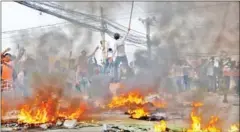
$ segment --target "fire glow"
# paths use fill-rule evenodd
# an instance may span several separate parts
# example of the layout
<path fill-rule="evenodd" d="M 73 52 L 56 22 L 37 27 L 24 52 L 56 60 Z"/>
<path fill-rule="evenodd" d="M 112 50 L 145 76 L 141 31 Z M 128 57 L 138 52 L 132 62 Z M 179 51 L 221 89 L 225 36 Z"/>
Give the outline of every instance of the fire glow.
<path fill-rule="evenodd" d="M 113 108 L 126 107 L 126 106 L 129 107 L 135 105 L 141 105 L 145 104 L 144 97 L 140 94 L 141 93 L 137 91 L 134 91 L 130 92 L 126 94 L 121 94 L 123 95 L 113 97 L 111 101 L 108 105 L 109 108 Z"/>
<path fill-rule="evenodd" d="M 141 94 L 140 90 L 135 89 L 127 93 L 119 95 L 120 96 L 114 96 L 108 105 L 109 108 L 112 109 L 118 109 L 125 108 L 127 109 L 127 113 L 131 115 L 131 118 L 138 119 L 142 117 L 146 117 L 150 115 L 147 104 L 148 103 L 150 102 L 146 101 L 145 102 L 145 98 L 143 94 Z M 163 102 L 165 101 L 158 99 L 156 99 L 151 102 L 152 103 L 154 107 L 159 108 L 165 108 L 166 106 L 166 102 Z"/>
<path fill-rule="evenodd" d="M 143 108 L 139 108 L 132 110 L 128 110 L 128 112 L 131 116 L 132 118 L 137 119 L 142 118 L 140 117 L 145 117 L 149 115 L 149 112 Z"/>
<path fill-rule="evenodd" d="M 160 121 L 160 122 L 154 125 L 154 132 L 165 132 L 167 128 L 167 123 L 163 120 Z"/>
<path fill-rule="evenodd" d="M 42 88 L 37 89 L 33 95 L 29 98 L 25 99 L 21 105 L 19 107 L 19 113 L 17 117 L 19 123 L 35 124 L 50 123 L 55 122 L 59 119 L 80 119 L 82 115 L 86 112 L 87 106 L 87 104 L 83 102 L 83 100 L 79 98 L 75 99 L 65 99 L 61 98 L 62 96 L 62 89 L 57 87 L 51 86 L 44 86 L 44 89 Z M 44 90 L 47 89 L 49 90 Z"/>

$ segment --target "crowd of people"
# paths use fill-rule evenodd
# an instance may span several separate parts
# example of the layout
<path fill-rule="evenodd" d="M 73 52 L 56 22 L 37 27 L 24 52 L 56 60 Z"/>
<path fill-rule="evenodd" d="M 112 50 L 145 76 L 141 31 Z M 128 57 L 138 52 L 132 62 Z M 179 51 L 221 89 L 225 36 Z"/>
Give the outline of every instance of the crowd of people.
<path fill-rule="evenodd" d="M 82 51 L 80 56 L 77 59 L 69 60 L 69 68 L 63 68 L 60 63 L 60 61 L 56 61 L 51 71 L 46 71 L 46 68 L 44 68 L 44 72 L 56 73 L 58 72 L 67 73 L 67 77 L 66 81 L 68 85 L 66 86 L 76 89 L 76 90 L 87 94 L 88 88 L 91 84 L 91 77 L 97 75 L 102 74 L 110 76 L 112 78 L 112 82 L 118 82 L 122 79 L 126 79 L 130 75 L 138 74 L 133 71 L 137 71 L 134 66 L 133 67 L 134 62 L 128 63 L 128 61 L 125 50 L 125 41 L 128 33 L 124 36 L 120 36 L 120 34 L 116 33 L 114 35 L 115 42 L 113 47 L 109 46 L 109 45 L 101 49 L 106 51 L 105 60 L 100 64 L 97 63 L 95 56 L 96 51 L 100 49 L 100 45 L 96 47 L 92 54 L 88 55 L 85 50 Z M 235 83 L 235 88 L 239 95 L 239 62 L 234 61 L 228 57 L 224 56 L 222 57 L 212 57 L 208 59 L 202 59 L 196 63 L 193 63 L 187 59 L 183 59 L 175 62 L 171 67 L 169 71 L 168 79 L 172 86 L 175 91 L 179 92 L 188 90 L 194 88 L 208 88 L 208 90 L 213 92 L 221 88 L 230 89 L 230 81 Z M 1 75 L 2 91 L 7 90 L 14 88 L 21 89 L 23 96 L 28 96 L 27 90 L 29 87 L 27 84 L 31 78 L 31 73 L 38 71 L 38 65 L 33 58 L 29 58 L 22 62 L 19 61 L 25 53 L 24 47 L 20 51 L 17 56 L 12 55 L 7 52 L 12 49 L 9 48 L 1 53 Z M 103 40 L 99 43 L 103 46 Z"/>
<path fill-rule="evenodd" d="M 230 90 L 231 86 L 239 93 L 239 62 L 237 62 L 233 60 L 229 57 L 211 57 L 207 59 L 203 58 L 197 61 L 194 62 L 196 63 L 191 63 L 191 61 L 183 60 L 178 61 L 174 63 L 170 71 L 169 72 L 169 77 L 172 81 L 173 87 L 174 87 L 176 91 L 183 91 L 188 90 L 194 88 L 207 88 L 207 90 L 213 92 L 217 92 L 215 91 L 225 88 Z"/>

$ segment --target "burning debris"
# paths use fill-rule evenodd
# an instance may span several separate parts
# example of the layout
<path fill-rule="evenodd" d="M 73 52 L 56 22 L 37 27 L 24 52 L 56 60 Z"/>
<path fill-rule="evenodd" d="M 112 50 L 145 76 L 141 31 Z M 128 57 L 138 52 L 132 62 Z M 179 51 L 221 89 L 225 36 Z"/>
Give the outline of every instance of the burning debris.
<path fill-rule="evenodd" d="M 166 107 L 166 103 L 162 100 L 158 99 L 154 99 L 150 102 L 146 99 L 145 98 L 144 94 L 141 94 L 140 90 L 135 90 L 113 97 L 108 106 L 111 109 L 119 109 L 126 110 L 126 114 L 130 114 L 130 118 L 136 119 L 151 120 L 159 120 L 166 119 L 166 112 L 164 111 L 156 111 L 160 108 L 164 109 Z"/>

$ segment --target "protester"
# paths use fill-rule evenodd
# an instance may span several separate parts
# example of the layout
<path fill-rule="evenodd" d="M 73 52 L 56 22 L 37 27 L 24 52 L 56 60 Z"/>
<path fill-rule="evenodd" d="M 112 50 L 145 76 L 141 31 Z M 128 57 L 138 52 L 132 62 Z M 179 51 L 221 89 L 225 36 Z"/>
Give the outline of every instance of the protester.
<path fill-rule="evenodd" d="M 119 33 L 115 33 L 114 35 L 115 43 L 114 47 L 115 45 L 115 52 L 113 54 L 114 57 L 117 51 L 117 54 L 115 62 L 115 70 L 114 74 L 115 78 L 115 81 L 118 81 L 119 80 L 118 69 L 121 62 L 124 64 L 126 64 L 127 66 L 128 68 L 128 60 L 126 55 L 125 48 L 125 41 L 129 33 L 130 29 L 129 28 L 127 34 L 122 38 L 124 39 L 120 39 L 120 35 Z M 130 68 L 126 69 L 128 70 Z"/>
<path fill-rule="evenodd" d="M 6 53 L 12 49 L 9 48 L 7 49 L 2 53 L 1 54 L 1 74 L 2 90 L 5 88 L 8 89 L 14 88 L 13 87 L 14 82 L 13 82 L 17 77 L 17 72 L 16 74 L 15 68 L 14 66 L 18 65 L 19 60 L 20 60 L 23 55 L 25 51 L 24 49 L 21 49 L 17 57 L 15 57 L 9 53 Z"/>
<path fill-rule="evenodd" d="M 211 57 L 208 63 L 207 68 L 208 83 L 208 91 L 211 91 L 212 92 L 216 90 L 215 87 L 216 79 L 214 75 L 214 57 Z"/>
<path fill-rule="evenodd" d="M 175 88 L 177 92 L 181 92 L 182 91 L 183 77 L 182 68 L 180 64 L 180 61 L 178 61 L 176 65 L 175 63 L 173 66 L 174 74 L 174 81 L 176 85 L 175 84 L 176 87 Z"/>
<path fill-rule="evenodd" d="M 224 88 L 229 89 L 230 87 L 230 79 L 231 73 L 230 75 L 232 64 L 231 63 L 231 59 L 229 56 L 223 63 L 223 70 L 222 68 L 223 72 L 223 78 Z"/>
<path fill-rule="evenodd" d="M 105 62 L 104 69 L 104 73 L 111 75 L 109 76 L 113 75 L 112 70 L 114 68 L 113 61 L 113 49 L 112 48 L 108 48 L 107 55 L 106 64 Z"/>
<path fill-rule="evenodd" d="M 23 65 L 20 66 L 20 71 L 17 76 L 17 83 L 16 81 L 17 86 L 22 92 L 23 97 L 27 97 L 28 93 L 27 94 L 28 90 L 27 92 L 27 87 L 26 83 L 27 85 L 26 78 L 26 72 L 27 72 Z"/>
<path fill-rule="evenodd" d="M 237 62 L 234 68 L 234 75 L 235 87 L 237 94 L 240 95 L 240 91 L 239 88 L 240 90 L 239 85 L 240 87 L 239 83 L 240 85 L 239 78 L 239 62 Z"/>
<path fill-rule="evenodd" d="M 89 78 L 88 71 L 88 62 L 89 58 L 94 56 L 96 52 L 99 48 L 98 46 L 91 55 L 87 56 L 87 52 L 84 50 L 80 53 L 83 53 L 79 57 L 77 61 L 76 68 L 77 66 L 76 77 L 76 87 L 77 89 L 85 94 L 87 94 L 87 88 L 89 85 L 89 81 L 88 76 Z"/>
<path fill-rule="evenodd" d="M 190 67 L 187 63 L 186 60 L 183 65 L 183 76 L 184 90 L 189 90 L 190 86 L 190 78 L 189 77 Z"/>

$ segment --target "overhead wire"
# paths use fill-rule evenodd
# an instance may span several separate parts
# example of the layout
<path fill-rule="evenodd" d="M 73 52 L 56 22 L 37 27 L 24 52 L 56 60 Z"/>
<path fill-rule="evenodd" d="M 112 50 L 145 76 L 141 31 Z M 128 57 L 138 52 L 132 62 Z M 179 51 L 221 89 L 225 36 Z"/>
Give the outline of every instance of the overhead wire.
<path fill-rule="evenodd" d="M 67 24 L 70 22 L 64 22 L 62 23 L 51 24 L 47 25 L 34 27 L 24 29 L 12 30 L 1 32 L 3 33 L 7 33 L 11 32 L 20 31 L 31 29 L 44 27 L 57 25 L 60 24 L 58 25 Z M 113 15 L 118 16 L 124 14 L 122 13 L 123 14 L 119 13 L 121 14 L 110 14 L 102 15 L 107 19 L 109 20 L 107 21 L 117 20 L 115 19 L 119 20 L 128 19 L 130 18 L 126 16 L 125 17 L 115 18 L 116 17 L 112 18 L 114 17 L 108 17 L 106 16 Z M 223 3 L 219 4 L 205 6 L 201 6 L 193 8 L 192 9 L 204 8 L 208 8 L 209 7 L 223 5 L 223 4 L 226 5 Z M 158 14 L 160 14 L 158 13 L 162 11 L 152 11 L 154 12 L 149 12 L 143 13 L 147 15 L 154 14 L 152 15 Z M 93 16 L 99 17 L 101 16 L 94 15 Z M 136 15 L 135 17 L 133 16 L 132 18 L 136 18 Z M 117 25 L 121 25 L 122 27 L 122 25 L 117 23 Z M 191 9 L 189 8 L 184 8 L 187 9 Z M 135 13 L 135 15 L 137 14 L 139 13 Z M 125 14 L 127 14 L 127 13 L 123 13 Z M 83 19 L 78 19 L 81 20 Z M 125 27 L 124 25 L 123 27 Z M 136 32 L 138 32 L 137 30 Z M 140 31 L 139 33 L 141 33 Z"/>

